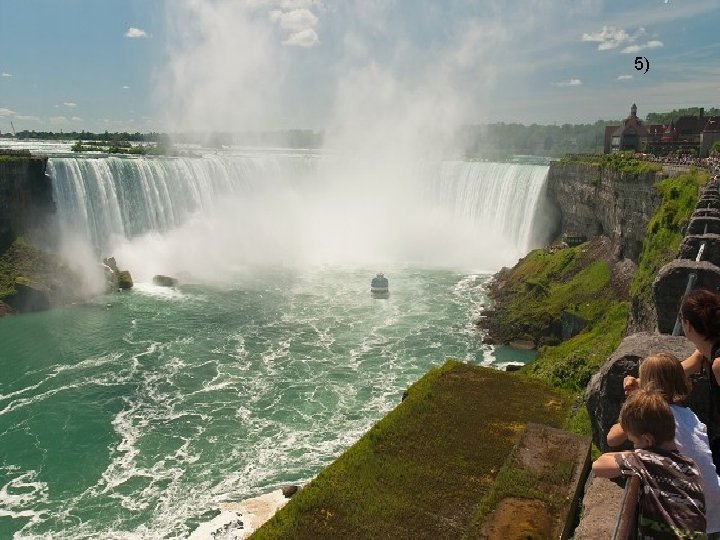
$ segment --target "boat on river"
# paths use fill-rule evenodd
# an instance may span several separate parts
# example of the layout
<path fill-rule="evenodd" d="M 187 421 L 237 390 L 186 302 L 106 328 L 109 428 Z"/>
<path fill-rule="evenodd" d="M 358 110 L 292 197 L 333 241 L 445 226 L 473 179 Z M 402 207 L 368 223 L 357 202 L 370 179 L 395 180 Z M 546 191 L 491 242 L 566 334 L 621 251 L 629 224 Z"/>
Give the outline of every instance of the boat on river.
<path fill-rule="evenodd" d="M 389 297 L 389 283 L 387 278 L 382 273 L 378 273 L 371 281 L 371 293 L 374 298 L 385 298 Z"/>

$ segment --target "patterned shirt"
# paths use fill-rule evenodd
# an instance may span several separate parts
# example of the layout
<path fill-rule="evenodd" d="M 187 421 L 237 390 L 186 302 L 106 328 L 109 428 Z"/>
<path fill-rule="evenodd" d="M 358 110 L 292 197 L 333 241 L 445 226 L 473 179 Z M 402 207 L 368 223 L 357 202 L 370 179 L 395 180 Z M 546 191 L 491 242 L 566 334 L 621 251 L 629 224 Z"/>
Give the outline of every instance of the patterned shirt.
<path fill-rule="evenodd" d="M 678 453 L 654 447 L 621 453 L 615 458 L 623 475 L 627 476 L 638 475 L 641 483 L 638 522 L 638 538 L 647 540 L 706 539 L 705 504 L 700 475 L 694 461 Z"/>

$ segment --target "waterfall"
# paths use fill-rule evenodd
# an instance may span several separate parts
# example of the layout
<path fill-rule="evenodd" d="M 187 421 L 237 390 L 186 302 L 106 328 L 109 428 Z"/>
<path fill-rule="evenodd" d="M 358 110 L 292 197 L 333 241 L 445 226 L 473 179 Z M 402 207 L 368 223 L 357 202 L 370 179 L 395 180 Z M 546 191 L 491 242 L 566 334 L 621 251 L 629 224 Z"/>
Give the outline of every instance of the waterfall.
<path fill-rule="evenodd" d="M 138 157 L 51 157 L 49 164 L 59 216 L 65 234 L 81 235 L 100 254 L 114 253 L 123 245 L 143 243 L 143 238 L 154 236 L 153 244 L 144 246 L 146 259 L 174 237 L 175 250 L 190 247 L 197 250 L 197 257 L 218 260 L 218 251 L 236 257 L 235 263 L 273 263 L 290 260 L 310 263 L 343 262 L 405 261 L 436 265 L 480 265 L 487 269 L 511 263 L 533 247 L 533 218 L 543 196 L 547 166 L 456 161 L 424 162 L 390 171 L 333 156 L 289 151 L 285 153 L 263 152 L 242 155 L 218 154 L 197 158 Z"/>

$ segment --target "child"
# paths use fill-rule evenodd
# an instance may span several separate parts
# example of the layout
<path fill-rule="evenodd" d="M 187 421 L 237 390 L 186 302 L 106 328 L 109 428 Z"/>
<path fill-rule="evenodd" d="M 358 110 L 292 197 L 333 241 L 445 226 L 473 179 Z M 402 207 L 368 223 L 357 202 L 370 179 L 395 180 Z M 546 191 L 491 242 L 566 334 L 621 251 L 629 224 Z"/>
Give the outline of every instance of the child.
<path fill-rule="evenodd" d="M 659 353 L 646 358 L 640 363 L 639 378 L 626 377 L 624 384 L 627 393 L 631 393 L 637 388 L 658 390 L 669 405 L 675 421 L 675 443 L 679 452 L 683 455 L 691 458 L 696 464 L 701 476 L 703 491 L 706 503 L 706 521 L 708 533 L 720 533 L 720 482 L 713 461 L 705 426 L 689 408 L 682 405 L 689 395 L 691 388 L 690 383 L 679 360 L 673 355 L 666 353 Z M 619 446 L 628 439 L 620 424 L 615 424 L 608 433 L 607 440 L 609 446 Z"/>
<path fill-rule="evenodd" d="M 638 537 L 659 540 L 680 538 L 685 539 L 706 539 L 705 505 L 700 476 L 695 463 L 678 452 L 674 443 L 675 421 L 669 406 L 661 394 L 655 391 L 637 390 L 628 397 L 620 412 L 620 424 L 630 440 L 636 446 L 634 451 L 604 453 L 594 462 L 592 468 L 596 476 L 610 478 L 637 475 L 641 483 L 638 522 Z"/>

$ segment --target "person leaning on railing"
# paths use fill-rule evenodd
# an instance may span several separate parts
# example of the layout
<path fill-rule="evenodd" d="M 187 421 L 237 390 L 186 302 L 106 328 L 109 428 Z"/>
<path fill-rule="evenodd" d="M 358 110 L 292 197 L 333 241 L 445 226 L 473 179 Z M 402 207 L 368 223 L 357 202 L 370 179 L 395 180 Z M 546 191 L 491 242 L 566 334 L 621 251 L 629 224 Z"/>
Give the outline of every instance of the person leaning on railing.
<path fill-rule="evenodd" d="M 693 539 L 706 538 L 705 502 L 699 471 L 694 461 L 678 452 L 674 442 L 675 422 L 670 407 L 660 392 L 640 389 L 631 393 L 623 405 L 620 414 L 620 425 L 636 448 L 632 451 L 603 453 L 593 464 L 592 471 L 598 477 L 613 478 L 621 476 L 637 476 L 641 483 L 638 518 L 638 537 L 662 539 L 678 538 Z"/>
<path fill-rule="evenodd" d="M 708 424 L 708 436 L 716 469 L 720 470 L 720 383 L 720 316 L 720 294 L 707 289 L 696 289 L 691 291 L 683 298 L 680 308 L 680 316 L 684 335 L 695 345 L 696 349 L 689 357 L 682 361 L 682 366 L 686 374 L 690 375 L 703 371 L 707 374 L 709 382 L 709 396 L 710 414 Z"/>
<path fill-rule="evenodd" d="M 706 504 L 706 531 L 714 538 L 720 534 L 720 481 L 713 463 L 705 426 L 685 403 L 691 391 L 691 385 L 678 359 L 669 353 L 657 353 L 642 360 L 639 367 L 639 379 L 628 375 L 623 381 L 623 388 L 627 396 L 638 389 L 658 391 L 669 405 L 675 421 L 675 434 L 674 441 L 680 454 L 691 458 L 696 464 L 700 473 Z M 629 437 L 619 423 L 612 426 L 607 435 L 608 446 L 616 447 L 625 443 Z"/>

